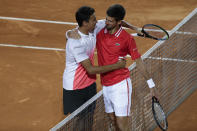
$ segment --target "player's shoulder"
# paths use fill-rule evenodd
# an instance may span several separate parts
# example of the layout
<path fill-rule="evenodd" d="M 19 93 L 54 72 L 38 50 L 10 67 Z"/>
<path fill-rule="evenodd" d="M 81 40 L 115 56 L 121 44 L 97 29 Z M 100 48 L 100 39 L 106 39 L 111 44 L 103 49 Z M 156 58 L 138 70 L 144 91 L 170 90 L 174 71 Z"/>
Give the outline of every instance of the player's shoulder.
<path fill-rule="evenodd" d="M 106 29 L 107 28 L 102 28 L 100 32 L 104 33 Z"/>
<path fill-rule="evenodd" d="M 121 35 L 122 33 L 121 37 L 128 38 L 129 39 L 133 39 L 133 36 L 124 29 L 123 28 Z"/>
<path fill-rule="evenodd" d="M 102 28 L 98 33 L 97 35 L 104 35 L 106 29 L 104 28 Z"/>
<path fill-rule="evenodd" d="M 71 43 L 71 44 L 73 43 L 78 44 L 76 43 L 80 43 L 80 39 L 71 38 L 67 38 L 67 43 Z"/>
<path fill-rule="evenodd" d="M 83 46 L 81 40 L 79 39 L 68 38 L 67 41 L 66 45 L 67 45 L 68 48 L 79 48 Z"/>
<path fill-rule="evenodd" d="M 131 35 L 124 29 L 122 29 L 122 34 L 126 36 L 127 36 Z"/>

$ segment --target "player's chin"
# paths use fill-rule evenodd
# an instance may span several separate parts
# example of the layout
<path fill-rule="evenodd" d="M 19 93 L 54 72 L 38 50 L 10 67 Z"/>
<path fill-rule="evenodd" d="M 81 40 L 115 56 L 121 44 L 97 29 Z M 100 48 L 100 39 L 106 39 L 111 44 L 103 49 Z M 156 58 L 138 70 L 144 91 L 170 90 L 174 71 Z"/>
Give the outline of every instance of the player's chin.
<path fill-rule="evenodd" d="M 109 26 L 104 27 L 108 30 L 109 30 L 113 29 Z"/>
<path fill-rule="evenodd" d="M 95 25 L 94 28 L 93 26 L 90 32 L 93 32 L 96 27 Z"/>
<path fill-rule="evenodd" d="M 96 28 L 92 28 L 89 32 L 94 32 L 94 29 Z"/>

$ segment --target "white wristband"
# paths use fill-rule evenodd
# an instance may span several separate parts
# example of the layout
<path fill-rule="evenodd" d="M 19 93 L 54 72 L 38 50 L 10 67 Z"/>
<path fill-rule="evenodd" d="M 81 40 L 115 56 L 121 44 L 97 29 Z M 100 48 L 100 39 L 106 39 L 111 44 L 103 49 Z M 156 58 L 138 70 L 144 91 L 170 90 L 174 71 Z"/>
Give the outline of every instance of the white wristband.
<path fill-rule="evenodd" d="M 119 56 L 118 58 L 120 59 L 117 60 L 125 60 L 127 59 L 123 56 Z"/>
<path fill-rule="evenodd" d="M 152 79 L 152 78 L 148 80 L 147 79 L 147 83 L 149 87 L 150 88 L 156 87 L 155 86 L 155 85 Z"/>

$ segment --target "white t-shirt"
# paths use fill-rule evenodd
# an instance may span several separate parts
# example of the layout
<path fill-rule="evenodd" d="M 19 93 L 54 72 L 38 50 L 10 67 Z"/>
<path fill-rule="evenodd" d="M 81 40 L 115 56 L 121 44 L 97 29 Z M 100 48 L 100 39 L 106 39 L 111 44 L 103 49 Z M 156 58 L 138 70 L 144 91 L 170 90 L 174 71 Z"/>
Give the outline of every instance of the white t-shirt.
<path fill-rule="evenodd" d="M 96 44 L 96 36 L 99 31 L 105 26 L 105 20 L 99 20 L 96 25 L 94 32 L 90 33 L 87 35 L 86 35 L 82 33 L 78 30 L 78 34 L 79 33 L 81 37 L 79 40 L 68 38 L 66 46 L 66 67 L 64 71 L 63 78 L 63 88 L 67 90 L 71 90 L 82 89 L 90 85 L 96 81 L 96 75 L 92 75 L 88 74 L 84 67 L 79 63 L 87 59 L 90 59 L 92 64 L 94 64 L 93 55 L 94 57 L 94 52 Z"/>

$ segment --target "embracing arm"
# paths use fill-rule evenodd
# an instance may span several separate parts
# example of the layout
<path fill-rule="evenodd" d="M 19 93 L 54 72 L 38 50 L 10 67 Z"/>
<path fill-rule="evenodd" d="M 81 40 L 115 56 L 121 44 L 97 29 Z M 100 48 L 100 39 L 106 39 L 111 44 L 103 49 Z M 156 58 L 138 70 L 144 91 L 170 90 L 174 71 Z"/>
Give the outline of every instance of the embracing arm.
<path fill-rule="evenodd" d="M 141 28 L 139 28 L 123 20 L 122 19 L 121 24 L 122 26 L 136 31 L 136 33 L 142 34 L 141 33 Z"/>
<path fill-rule="evenodd" d="M 121 24 L 122 26 L 130 29 L 135 31 L 137 33 L 141 34 L 141 28 L 140 28 L 129 23 L 123 20 L 122 19 Z M 71 30 L 68 30 L 66 33 L 66 38 L 80 39 L 81 38 L 79 34 L 78 33 L 76 28 L 75 28 Z"/>
<path fill-rule="evenodd" d="M 126 62 L 125 60 L 119 60 L 117 63 L 109 65 L 101 66 L 93 66 L 90 61 L 90 59 L 87 59 L 81 62 L 81 63 L 84 68 L 85 68 L 89 75 L 90 74 L 97 74 L 104 73 L 118 69 L 123 68 L 125 68 Z"/>

